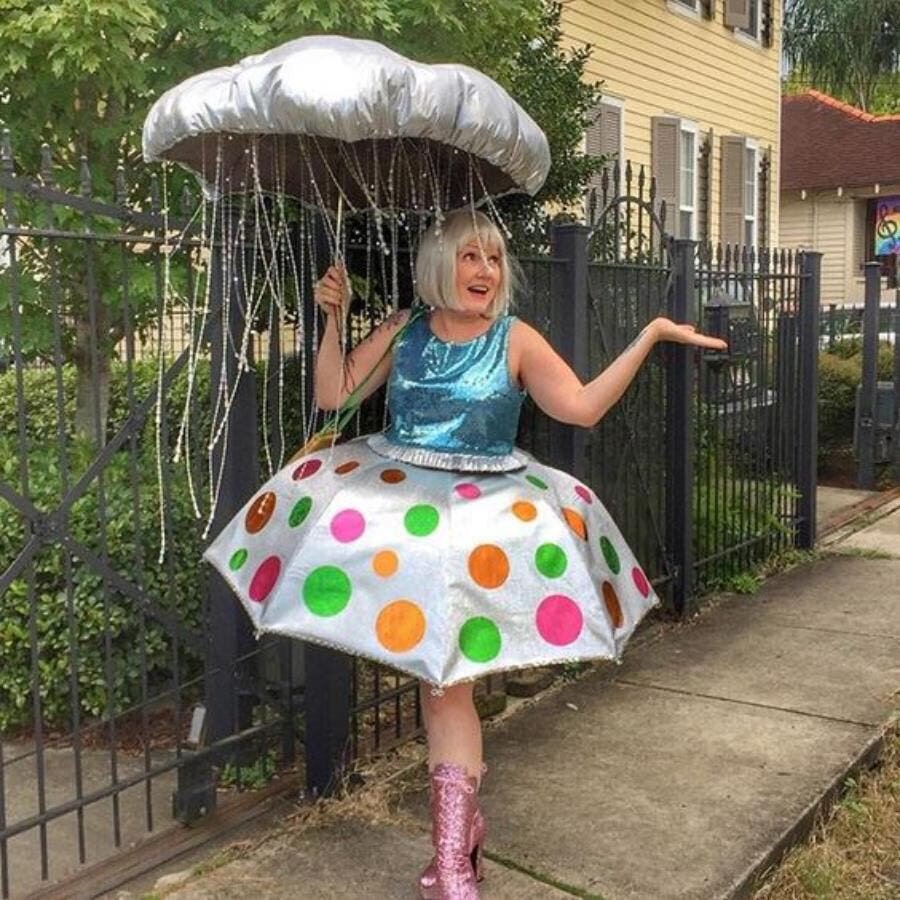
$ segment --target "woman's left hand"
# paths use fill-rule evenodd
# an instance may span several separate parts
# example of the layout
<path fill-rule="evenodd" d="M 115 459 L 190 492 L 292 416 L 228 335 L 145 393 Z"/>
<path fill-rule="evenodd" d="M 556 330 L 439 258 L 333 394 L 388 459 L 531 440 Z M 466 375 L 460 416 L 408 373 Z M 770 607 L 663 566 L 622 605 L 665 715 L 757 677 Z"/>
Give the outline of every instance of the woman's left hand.
<path fill-rule="evenodd" d="M 649 326 L 657 342 L 665 341 L 697 346 L 713 350 L 724 351 L 728 349 L 728 345 L 724 340 L 697 332 L 695 326 L 688 324 L 678 324 L 665 317 L 660 317 L 653 320 Z"/>

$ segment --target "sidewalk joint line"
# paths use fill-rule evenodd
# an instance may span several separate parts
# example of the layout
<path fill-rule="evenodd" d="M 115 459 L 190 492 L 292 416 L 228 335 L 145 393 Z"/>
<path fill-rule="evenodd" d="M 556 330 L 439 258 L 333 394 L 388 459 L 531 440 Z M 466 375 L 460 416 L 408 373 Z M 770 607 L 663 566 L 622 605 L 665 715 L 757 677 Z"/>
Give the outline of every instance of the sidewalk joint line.
<path fill-rule="evenodd" d="M 874 638 L 878 639 L 883 638 L 890 640 L 900 640 L 900 635 L 888 633 L 883 634 L 855 631 L 848 629 L 842 629 L 812 626 L 795 624 L 778 618 L 777 612 L 773 621 L 793 630 L 800 630 L 832 634 L 847 635 Z"/>
<path fill-rule="evenodd" d="M 879 727 L 878 723 L 866 722 L 786 707 L 748 700 L 698 692 L 661 685 L 618 678 L 615 683 L 645 688 L 692 697 L 742 705 L 763 709 L 784 712 L 809 718 L 813 718 L 843 724 L 847 724 L 869 729 Z"/>
<path fill-rule="evenodd" d="M 504 867 L 518 872 L 534 880 L 547 885 L 575 897 L 582 898 L 582 900 L 604 900 L 603 895 L 589 892 L 577 887 L 565 883 L 532 868 L 500 854 L 495 851 L 483 850 L 484 856 L 493 862 Z"/>

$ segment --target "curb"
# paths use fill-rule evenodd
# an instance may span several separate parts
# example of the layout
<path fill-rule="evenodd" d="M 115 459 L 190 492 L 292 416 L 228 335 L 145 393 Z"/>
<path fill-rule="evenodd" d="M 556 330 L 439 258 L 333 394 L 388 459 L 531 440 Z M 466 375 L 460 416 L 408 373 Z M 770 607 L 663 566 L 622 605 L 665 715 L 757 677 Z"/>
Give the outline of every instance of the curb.
<path fill-rule="evenodd" d="M 770 870 L 778 866 L 789 851 L 806 840 L 814 830 L 820 817 L 826 815 L 841 797 L 846 779 L 864 770 L 873 768 L 883 754 L 887 736 L 898 728 L 889 722 L 884 725 L 880 733 L 870 739 L 863 748 L 831 783 L 798 817 L 794 824 L 787 828 L 771 848 L 759 857 L 732 884 L 721 900 L 749 900 Z"/>

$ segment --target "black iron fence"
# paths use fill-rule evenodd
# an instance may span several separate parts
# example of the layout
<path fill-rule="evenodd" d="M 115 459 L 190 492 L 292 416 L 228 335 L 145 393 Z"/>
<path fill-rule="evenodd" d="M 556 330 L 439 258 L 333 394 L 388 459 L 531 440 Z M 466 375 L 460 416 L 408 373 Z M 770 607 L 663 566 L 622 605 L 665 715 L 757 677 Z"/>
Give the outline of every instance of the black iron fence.
<path fill-rule="evenodd" d="M 292 317 L 253 336 L 262 365 L 240 382 L 226 435 L 229 454 L 207 466 L 206 447 L 219 376 L 231 383 L 238 360 L 224 342 L 228 324 L 240 331 L 241 302 L 231 302 L 226 323 L 220 314 L 226 285 L 237 283 L 244 249 L 232 230 L 208 243 L 189 221 L 162 209 L 158 186 L 143 205 L 128 205 L 123 182 L 111 201 L 94 197 L 86 169 L 79 192 L 57 189 L 48 157 L 38 178 L 18 177 L 5 143 L 0 174 L 4 202 L 0 230 L 0 408 L 0 894 L 8 897 L 102 855 L 172 821 L 191 822 L 213 811 L 223 786 L 240 788 L 292 767 L 312 791 L 327 790 L 348 759 L 379 752 L 422 733 L 417 684 L 404 674 L 283 638 L 254 642 L 246 618 L 222 581 L 201 565 L 203 499 L 222 472 L 215 529 L 240 508 L 259 484 L 266 454 L 277 463 L 302 441 L 312 386 L 302 367 L 315 346 L 316 324 L 300 298 L 309 293 L 313 266 L 300 282 Z M 683 611 L 699 589 L 735 574 L 780 547 L 814 541 L 815 357 L 818 334 L 818 256 L 713 252 L 667 236 L 650 182 L 627 167 L 623 182 L 598 198 L 592 226 L 554 225 L 546 254 L 521 259 L 527 287 L 516 312 L 548 336 L 585 379 L 610 362 L 655 315 L 695 322 L 730 339 L 730 353 L 702 355 L 676 345 L 657 348 L 622 402 L 591 432 L 560 426 L 528 406 L 519 429 L 522 446 L 594 486 L 672 610 Z M 209 272 L 207 325 L 201 334 L 177 325 L 203 271 Z M 356 423 L 360 431 L 380 427 L 384 411 L 375 398 Z M 503 676 L 481 683 L 479 692 L 503 691 Z M 275 425 L 275 400 L 293 412 Z"/>
<path fill-rule="evenodd" d="M 857 461 L 857 485 L 870 491 L 876 488 L 879 474 L 883 473 L 895 482 L 900 482 L 900 289 L 894 291 L 894 305 L 882 306 L 881 262 L 868 262 L 865 267 L 865 303 L 862 310 L 859 339 L 862 353 L 862 376 L 856 399 L 854 438 Z"/>

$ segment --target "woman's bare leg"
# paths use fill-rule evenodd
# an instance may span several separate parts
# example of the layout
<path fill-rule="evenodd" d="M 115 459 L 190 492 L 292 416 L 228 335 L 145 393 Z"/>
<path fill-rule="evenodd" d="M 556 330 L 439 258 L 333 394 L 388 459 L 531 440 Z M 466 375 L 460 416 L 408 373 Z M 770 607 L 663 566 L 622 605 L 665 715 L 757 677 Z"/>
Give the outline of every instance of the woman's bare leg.
<path fill-rule="evenodd" d="M 438 763 L 451 763 L 464 767 L 468 774 L 480 781 L 482 766 L 482 741 L 481 724 L 473 700 L 474 683 L 465 683 L 446 688 L 438 695 L 433 694 L 430 684 L 420 683 L 421 701 L 428 742 L 429 760 L 429 770 L 433 770 Z"/>

